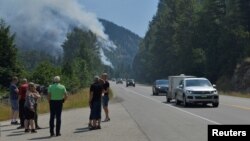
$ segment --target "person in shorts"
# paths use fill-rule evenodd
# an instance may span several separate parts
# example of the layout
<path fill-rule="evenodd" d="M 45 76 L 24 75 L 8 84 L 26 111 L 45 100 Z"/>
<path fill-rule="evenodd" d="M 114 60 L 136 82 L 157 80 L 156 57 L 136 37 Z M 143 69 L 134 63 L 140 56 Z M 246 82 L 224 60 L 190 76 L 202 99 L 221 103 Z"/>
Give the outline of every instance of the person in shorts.
<path fill-rule="evenodd" d="M 103 73 L 102 75 L 102 79 L 104 82 L 103 86 L 104 92 L 103 97 L 102 95 L 103 108 L 105 113 L 105 117 L 104 122 L 110 121 L 109 112 L 108 106 L 109 98 L 109 82 L 107 80 L 107 73 Z"/>
<path fill-rule="evenodd" d="M 13 77 L 9 88 L 10 94 L 10 100 L 12 112 L 11 113 L 11 124 L 13 125 L 17 125 L 19 124 L 17 120 L 18 116 L 19 108 L 18 96 L 19 90 L 17 86 L 18 80 L 18 78 L 17 77 Z"/>
<path fill-rule="evenodd" d="M 30 132 L 32 133 L 36 133 L 34 120 L 35 118 L 35 105 L 36 101 L 34 101 L 38 98 L 40 98 L 40 94 L 36 91 L 36 88 L 34 83 L 30 82 L 28 86 L 28 90 L 26 94 L 25 102 L 24 107 L 24 111 L 25 119 L 24 124 L 25 128 L 25 132 L 27 132 L 32 131 Z M 30 131 L 29 125 L 31 128 L 31 129 Z"/>

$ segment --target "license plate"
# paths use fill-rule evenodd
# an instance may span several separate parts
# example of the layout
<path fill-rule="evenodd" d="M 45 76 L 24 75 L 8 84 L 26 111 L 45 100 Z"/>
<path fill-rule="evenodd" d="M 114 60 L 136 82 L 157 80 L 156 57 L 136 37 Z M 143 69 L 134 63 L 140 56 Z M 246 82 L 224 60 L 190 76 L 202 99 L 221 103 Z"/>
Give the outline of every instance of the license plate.
<path fill-rule="evenodd" d="M 208 96 L 201 96 L 202 98 L 206 98 Z"/>

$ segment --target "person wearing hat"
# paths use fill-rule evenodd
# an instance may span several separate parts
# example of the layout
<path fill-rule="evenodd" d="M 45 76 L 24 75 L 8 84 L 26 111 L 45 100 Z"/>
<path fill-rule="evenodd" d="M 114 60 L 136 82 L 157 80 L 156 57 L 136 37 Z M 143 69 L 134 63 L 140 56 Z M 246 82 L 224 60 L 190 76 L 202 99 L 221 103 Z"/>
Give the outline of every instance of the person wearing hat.
<path fill-rule="evenodd" d="M 101 129 L 100 122 L 101 124 L 101 99 L 103 91 L 103 87 L 101 83 L 99 81 L 100 78 L 97 76 L 95 76 L 94 79 L 94 83 L 90 86 L 89 101 L 90 111 L 91 109 L 90 114 L 89 120 L 90 120 L 89 126 L 90 130 L 99 129 Z"/>
<path fill-rule="evenodd" d="M 60 84 L 60 78 L 59 76 L 55 76 L 54 79 L 54 84 L 50 85 L 48 89 L 48 99 L 50 106 L 50 136 L 54 136 L 54 120 L 56 117 L 56 136 L 61 136 L 60 130 L 61 126 L 61 116 L 63 104 L 64 102 L 67 98 L 67 93 L 66 89 L 64 85 Z"/>

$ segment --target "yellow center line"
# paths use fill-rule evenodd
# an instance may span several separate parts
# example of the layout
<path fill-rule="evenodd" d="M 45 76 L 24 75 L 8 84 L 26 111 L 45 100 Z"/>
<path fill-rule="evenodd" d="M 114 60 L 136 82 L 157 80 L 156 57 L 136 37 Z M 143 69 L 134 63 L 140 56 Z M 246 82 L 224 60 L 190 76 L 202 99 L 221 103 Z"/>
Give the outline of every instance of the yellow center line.
<path fill-rule="evenodd" d="M 234 105 L 222 104 L 224 105 L 232 107 L 246 110 L 250 110 L 250 107 L 241 106 L 239 105 Z"/>

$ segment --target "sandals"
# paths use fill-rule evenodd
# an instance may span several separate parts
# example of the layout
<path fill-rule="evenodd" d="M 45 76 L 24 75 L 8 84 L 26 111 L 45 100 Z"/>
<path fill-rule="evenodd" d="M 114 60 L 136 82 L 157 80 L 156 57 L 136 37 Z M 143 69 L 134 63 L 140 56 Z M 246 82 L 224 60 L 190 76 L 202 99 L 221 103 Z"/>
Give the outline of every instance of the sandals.
<path fill-rule="evenodd" d="M 108 118 L 103 121 L 103 122 L 107 122 L 110 121 L 110 118 Z"/>

